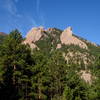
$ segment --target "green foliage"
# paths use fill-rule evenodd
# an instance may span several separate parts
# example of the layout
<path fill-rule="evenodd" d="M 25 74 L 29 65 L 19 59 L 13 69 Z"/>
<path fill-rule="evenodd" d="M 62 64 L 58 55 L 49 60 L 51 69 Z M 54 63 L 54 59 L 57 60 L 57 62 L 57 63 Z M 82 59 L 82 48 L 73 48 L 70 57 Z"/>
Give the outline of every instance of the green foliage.
<path fill-rule="evenodd" d="M 47 61 L 46 59 L 48 58 L 44 56 L 43 53 L 42 53 L 38 51 L 39 52 L 34 53 L 33 56 L 34 61 L 35 59 L 35 64 L 32 68 L 32 72 L 33 74 L 31 78 L 32 82 L 32 84 L 33 96 L 35 100 L 46 100 L 47 96 L 46 97 L 46 92 L 45 91 L 47 90 L 47 86 L 46 85 L 48 82 L 48 76 L 47 69 L 45 65 Z"/>
<path fill-rule="evenodd" d="M 31 61 L 30 58 L 31 60 L 30 55 L 31 57 L 30 53 L 31 53 L 29 48 L 26 46 L 21 44 L 22 40 L 23 40 L 21 35 L 19 31 L 18 33 L 18 30 L 14 30 L 16 31 L 12 31 L 7 37 L 2 45 L 2 49 L 0 51 L 0 69 L 2 72 L 0 76 L 2 77 L 2 82 L 4 90 L 1 90 L 6 94 L 3 94 L 7 96 L 7 98 L 6 97 L 2 97 L 2 99 L 6 98 L 6 99 L 10 100 L 8 99 L 13 100 L 11 99 L 16 99 L 20 98 L 18 96 L 18 92 L 16 96 L 16 92 L 20 91 L 16 88 L 18 87 L 19 89 L 21 84 L 21 79 L 24 74 L 30 75 L 26 73 L 25 73 L 27 69 L 26 70 L 27 66 L 29 66 L 31 62 L 29 61 Z M 10 90 L 12 91 L 9 91 L 9 94 L 6 93 L 5 89 Z M 11 98 L 9 95 L 11 95 L 12 92 L 14 96 Z M 11 87 L 12 89 L 12 90 L 10 89 Z"/>
<path fill-rule="evenodd" d="M 50 32 L 45 32 L 46 36 L 47 37 L 42 37 L 44 38 L 36 42 L 36 45 L 43 51 L 41 52 L 45 52 L 47 55 L 50 51 L 50 53 L 54 50 L 56 49 L 58 43 L 61 43 L 60 38 L 61 30 L 59 30 L 55 28 L 51 31 L 53 32 L 48 33 Z M 49 52 L 48 53 L 48 51 L 49 51 Z"/>
<path fill-rule="evenodd" d="M 88 52 L 90 52 L 88 50 L 81 48 L 77 45 L 72 45 L 74 44 L 68 45 L 64 45 L 63 43 L 61 50 L 63 50 L 65 52 L 68 50 L 76 52 L 76 51 L 80 51 L 81 53 Z"/>
<path fill-rule="evenodd" d="M 50 86 L 49 90 L 50 98 L 53 98 L 51 99 L 55 98 L 56 100 L 60 100 L 64 89 L 65 77 L 66 71 L 65 67 L 66 69 L 66 64 L 64 58 L 62 57 L 62 53 L 58 51 L 56 51 L 52 53 L 50 59 L 49 57 L 48 64 L 47 62 L 49 69 L 48 67 L 50 78 L 50 85 L 49 83 Z"/>
<path fill-rule="evenodd" d="M 81 79 L 78 73 L 78 69 L 82 70 L 85 66 L 81 60 L 82 65 L 76 64 L 73 63 L 73 60 L 69 61 L 72 63 L 68 64 L 63 56 L 63 52 L 68 52 L 68 50 L 72 50 L 73 52 L 80 51 L 81 53 L 85 53 L 86 52 L 90 53 L 90 51 L 83 49 L 82 49 L 77 46 L 72 45 L 68 46 L 63 45 L 61 49 L 57 50 L 56 49 L 57 44 L 61 42 L 60 41 L 53 37 L 55 35 L 59 37 L 61 32 L 61 30 L 54 29 L 53 34 L 52 32 L 53 36 L 48 33 L 44 33 L 49 36 L 48 37 L 44 39 L 37 42 L 37 44 L 40 48 L 40 50 L 34 50 L 32 51 L 29 47 L 29 46 L 22 44 L 23 40 L 21 33 L 17 30 L 12 31 L 5 39 L 3 43 L 0 46 L 0 100 L 100 100 L 100 58 L 96 59 L 95 64 L 91 66 L 91 72 L 95 77 L 92 83 L 90 84 L 86 83 L 85 81 Z M 49 44 L 52 42 L 54 44 Z"/>
<path fill-rule="evenodd" d="M 72 100 L 73 96 L 71 89 L 67 86 L 66 86 L 63 93 L 63 100 Z"/>
<path fill-rule="evenodd" d="M 7 35 L 5 34 L 0 34 L 0 44 L 2 44 L 5 39 Z"/>
<path fill-rule="evenodd" d="M 75 35 L 74 36 L 86 43 L 88 47 L 89 51 L 91 54 L 91 55 L 98 56 L 98 55 L 100 51 L 100 46 L 99 45 L 95 46 L 95 44 L 93 44 L 90 42 L 86 40 L 81 37 L 79 37 Z"/>
<path fill-rule="evenodd" d="M 97 57 L 100 51 L 100 46 L 96 46 L 91 44 L 92 43 L 87 43 L 87 45 L 89 48 L 91 54 Z"/>
<path fill-rule="evenodd" d="M 36 43 L 37 47 L 38 45 L 39 47 L 42 51 L 43 53 L 44 51 L 47 55 L 49 50 L 50 52 L 52 48 L 52 43 L 51 45 L 52 40 L 49 36 L 48 38 L 46 38 L 42 40 L 37 41 Z"/>

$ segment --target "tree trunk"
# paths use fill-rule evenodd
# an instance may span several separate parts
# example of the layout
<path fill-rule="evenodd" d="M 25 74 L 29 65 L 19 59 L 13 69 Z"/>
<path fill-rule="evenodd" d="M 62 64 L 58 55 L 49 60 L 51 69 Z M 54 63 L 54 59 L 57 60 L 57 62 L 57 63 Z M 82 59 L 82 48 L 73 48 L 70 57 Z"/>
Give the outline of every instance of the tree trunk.
<path fill-rule="evenodd" d="M 40 79 L 38 79 L 38 82 L 39 86 L 38 86 L 39 98 L 38 96 L 39 100 L 41 100 L 41 92 L 42 94 L 41 89 L 41 84 Z"/>
<path fill-rule="evenodd" d="M 27 82 L 26 85 L 26 94 L 25 92 L 26 96 L 26 100 L 27 100 Z"/>
<path fill-rule="evenodd" d="M 15 83 L 15 76 L 13 76 L 13 83 L 15 86 L 16 81 Z M 14 73 L 16 69 L 16 65 L 14 65 L 13 67 Z"/>
<path fill-rule="evenodd" d="M 41 100 L 41 88 L 39 84 L 39 100 Z"/>

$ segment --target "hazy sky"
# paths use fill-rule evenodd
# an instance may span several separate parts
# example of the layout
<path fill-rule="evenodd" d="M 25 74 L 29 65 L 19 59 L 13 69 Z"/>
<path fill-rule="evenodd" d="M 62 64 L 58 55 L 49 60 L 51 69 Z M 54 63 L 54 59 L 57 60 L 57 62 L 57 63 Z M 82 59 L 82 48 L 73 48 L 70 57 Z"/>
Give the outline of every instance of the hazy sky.
<path fill-rule="evenodd" d="M 62 29 L 64 29 L 69 26 L 72 26 L 73 30 L 74 33 L 93 42 L 100 44 L 100 0 L 0 0 L 0 32 L 4 32 L 8 33 L 12 30 L 16 28 L 20 30 L 22 33 L 24 37 L 28 31 L 33 27 L 38 26 L 44 26 L 45 28 L 54 27 Z"/>

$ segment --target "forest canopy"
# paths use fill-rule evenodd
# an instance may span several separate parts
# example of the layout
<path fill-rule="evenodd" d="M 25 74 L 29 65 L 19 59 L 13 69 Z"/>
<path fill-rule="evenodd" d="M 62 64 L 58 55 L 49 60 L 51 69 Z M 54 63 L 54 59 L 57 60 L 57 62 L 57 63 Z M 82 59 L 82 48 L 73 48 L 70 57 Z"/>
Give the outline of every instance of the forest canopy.
<path fill-rule="evenodd" d="M 0 44 L 0 100 L 100 100 L 100 57 L 97 58 L 94 65 L 93 63 L 91 66 L 88 70 L 90 70 L 91 74 L 95 76 L 95 80 L 92 80 L 91 84 L 87 83 L 82 79 L 78 73 L 78 71 L 82 69 L 81 68 L 85 66 L 83 63 L 79 70 L 79 65 L 71 63 L 72 64 L 68 64 L 63 56 L 63 52 L 60 50 L 56 49 L 51 52 L 47 51 L 39 50 L 35 49 L 33 50 L 27 45 L 23 44 L 24 39 L 21 34 L 18 30 L 13 30 L 10 34 L 5 37 Z"/>

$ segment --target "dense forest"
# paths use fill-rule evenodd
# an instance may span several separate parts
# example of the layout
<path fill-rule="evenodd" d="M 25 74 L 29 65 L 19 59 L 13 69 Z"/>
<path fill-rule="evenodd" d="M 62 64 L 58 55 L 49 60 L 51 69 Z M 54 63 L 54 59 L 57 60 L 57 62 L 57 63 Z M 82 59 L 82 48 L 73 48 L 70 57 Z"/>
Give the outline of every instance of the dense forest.
<path fill-rule="evenodd" d="M 62 52 L 58 49 L 52 50 L 52 52 L 46 52 L 42 50 L 32 49 L 31 49 L 29 45 L 27 45 L 23 44 L 24 39 L 21 34 L 18 30 L 14 30 L 8 35 L 4 38 L 0 44 L 0 100 L 100 100 L 100 60 L 99 53 L 97 59 L 96 58 L 95 63 L 90 66 L 89 69 L 91 73 L 95 78 L 92 80 L 91 84 L 87 83 L 82 79 L 78 73 L 81 69 L 85 67 L 85 65 L 83 64 L 79 66 L 79 65 L 73 63 L 69 64 L 68 64 L 63 56 Z M 48 46 L 47 49 L 49 49 Z"/>

